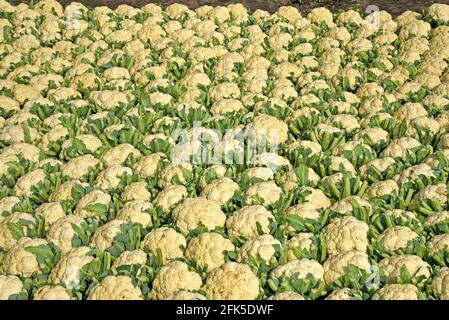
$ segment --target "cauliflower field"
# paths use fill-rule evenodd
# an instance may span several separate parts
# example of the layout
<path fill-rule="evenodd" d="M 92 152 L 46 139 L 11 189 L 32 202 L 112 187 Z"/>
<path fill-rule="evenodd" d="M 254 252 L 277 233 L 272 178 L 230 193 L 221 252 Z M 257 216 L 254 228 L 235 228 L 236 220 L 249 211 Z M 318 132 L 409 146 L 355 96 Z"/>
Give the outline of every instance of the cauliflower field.
<path fill-rule="evenodd" d="M 448 208 L 449 134 L 449 5 L 435 4 L 421 13 L 407 11 L 396 18 L 381 10 L 364 17 L 352 10 L 332 14 L 327 8 L 317 8 L 303 14 L 293 7 L 281 7 L 273 14 L 260 10 L 251 13 L 241 4 L 213 7 L 205 5 L 194 10 L 177 3 L 163 9 L 153 3 L 137 9 L 124 4 L 113 10 L 104 6 L 91 9 L 74 2 L 64 8 L 55 0 L 43 0 L 15 6 L 0 0 L 0 299 L 297 299 L 449 299 L 449 213 Z"/>

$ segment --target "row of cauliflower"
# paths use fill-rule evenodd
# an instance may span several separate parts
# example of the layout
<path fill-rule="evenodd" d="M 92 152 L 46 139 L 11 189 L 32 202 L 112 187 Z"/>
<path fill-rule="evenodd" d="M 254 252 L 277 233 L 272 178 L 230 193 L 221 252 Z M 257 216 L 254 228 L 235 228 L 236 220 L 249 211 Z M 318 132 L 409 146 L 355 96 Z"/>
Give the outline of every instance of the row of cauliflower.
<path fill-rule="evenodd" d="M 0 299 L 444 299 L 449 299 L 449 216 L 447 194 L 449 135 L 449 6 L 436 3 L 423 13 L 407 12 L 394 19 L 384 10 L 364 17 L 352 10 L 334 14 L 322 7 L 303 15 L 294 7 L 282 7 L 272 14 L 259 9 L 251 14 L 240 4 L 192 9 L 177 3 L 163 9 L 153 3 L 139 9 L 122 4 L 114 10 L 104 7 L 89 9 L 77 2 L 63 8 L 57 1 L 45 0 L 14 6 L 0 0 Z"/>

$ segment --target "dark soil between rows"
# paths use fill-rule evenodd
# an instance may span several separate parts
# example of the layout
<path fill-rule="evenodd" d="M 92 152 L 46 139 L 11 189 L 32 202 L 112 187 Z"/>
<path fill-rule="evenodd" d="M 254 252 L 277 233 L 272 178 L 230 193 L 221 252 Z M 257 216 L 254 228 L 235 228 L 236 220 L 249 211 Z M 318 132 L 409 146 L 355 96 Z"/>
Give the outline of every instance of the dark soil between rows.
<path fill-rule="evenodd" d="M 380 10 L 384 10 L 396 16 L 408 10 L 419 12 L 436 2 L 449 4 L 449 0 L 441 0 L 437 1 L 427 0 L 397 0 L 393 1 L 389 0 L 320 0 L 240 0 L 236 1 L 222 0 L 76 0 L 88 6 L 93 7 L 102 5 L 114 8 L 121 4 L 128 4 L 136 7 L 140 7 L 148 3 L 157 3 L 167 5 L 174 3 L 182 3 L 187 5 L 191 8 L 195 8 L 205 4 L 214 6 L 221 5 L 226 5 L 232 3 L 241 3 L 247 6 L 253 11 L 257 9 L 263 9 L 272 12 L 276 11 L 278 7 L 285 5 L 292 5 L 298 7 L 302 13 L 306 13 L 311 9 L 315 7 L 325 7 L 334 12 L 342 9 L 346 9 L 357 7 L 364 13 L 370 13 L 373 7 L 371 6 L 376 6 Z M 15 0 L 9 1 L 14 4 L 28 1 Z M 59 2 L 65 5 L 71 2 L 70 0 L 62 0 Z"/>

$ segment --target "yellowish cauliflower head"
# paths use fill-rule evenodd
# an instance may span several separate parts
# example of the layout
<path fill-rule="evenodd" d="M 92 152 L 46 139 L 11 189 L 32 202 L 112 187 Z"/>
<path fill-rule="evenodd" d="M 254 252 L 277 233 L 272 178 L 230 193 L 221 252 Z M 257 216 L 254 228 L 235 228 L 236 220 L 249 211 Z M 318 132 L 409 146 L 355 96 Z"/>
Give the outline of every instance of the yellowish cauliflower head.
<path fill-rule="evenodd" d="M 226 221 L 226 217 L 222 210 L 221 211 L 220 203 L 212 200 L 209 200 L 203 197 L 199 197 L 195 198 L 187 198 L 172 211 L 172 216 L 177 226 L 185 232 L 191 231 L 203 224 L 208 230 L 213 230 L 218 227 L 223 227 Z"/>
<path fill-rule="evenodd" d="M 186 263 L 179 261 L 172 261 L 161 269 L 154 279 L 151 293 L 153 298 L 159 300 L 167 298 L 174 293 L 180 290 L 189 290 L 193 291 L 201 289 L 202 284 L 201 277 L 195 272 L 190 270 Z"/>
<path fill-rule="evenodd" d="M 87 299 L 90 300 L 143 300 L 142 292 L 139 287 L 134 286 L 130 277 L 121 275 L 115 276 L 110 275 L 106 277 L 99 283 L 94 286 Z"/>
<path fill-rule="evenodd" d="M 188 259 L 195 260 L 201 268 L 207 265 L 207 269 L 210 271 L 222 265 L 225 261 L 225 251 L 234 251 L 235 247 L 230 240 L 224 238 L 220 234 L 216 233 L 203 233 L 198 236 L 191 239 L 188 244 L 185 255 Z"/>
<path fill-rule="evenodd" d="M 255 300 L 259 294 L 260 290 L 259 286 L 260 286 L 258 277 L 252 272 L 248 265 L 232 262 L 227 262 L 209 273 L 202 288 L 201 288 L 205 293 L 208 299 L 219 300 Z"/>

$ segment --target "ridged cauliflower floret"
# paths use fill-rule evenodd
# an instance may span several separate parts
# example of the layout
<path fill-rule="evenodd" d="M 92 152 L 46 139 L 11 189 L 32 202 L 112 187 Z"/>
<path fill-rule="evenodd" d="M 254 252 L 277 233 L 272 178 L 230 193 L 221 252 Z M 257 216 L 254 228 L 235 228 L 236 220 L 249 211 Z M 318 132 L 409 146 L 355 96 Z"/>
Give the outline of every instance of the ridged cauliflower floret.
<path fill-rule="evenodd" d="M 295 169 L 294 169 L 287 172 L 280 178 L 279 183 L 281 187 L 282 187 L 284 191 L 291 191 L 299 187 L 298 180 L 299 180 Z M 320 180 L 320 178 L 311 167 L 308 168 L 307 177 L 308 181 L 313 184 L 317 184 Z"/>
<path fill-rule="evenodd" d="M 128 104 L 128 99 L 127 95 L 123 92 L 107 90 L 102 91 L 93 91 L 91 94 L 90 99 L 97 105 L 101 108 L 105 110 L 110 110 L 115 108 L 123 104 L 125 105 Z"/>
<path fill-rule="evenodd" d="M 165 158 L 165 154 L 161 153 L 153 153 L 146 156 L 140 158 L 133 167 L 134 172 L 144 179 L 153 177 L 157 170 L 158 166 L 160 160 Z"/>
<path fill-rule="evenodd" d="M 149 232 L 141 242 L 140 246 L 142 250 L 146 247 L 152 251 L 154 255 L 157 255 L 158 248 L 162 255 L 163 263 L 167 263 L 170 259 L 179 258 L 184 256 L 184 249 L 187 245 L 185 237 L 181 234 L 177 232 L 173 229 L 168 227 L 160 227 Z"/>
<path fill-rule="evenodd" d="M 449 234 L 440 234 L 442 235 L 437 235 L 433 237 L 427 242 L 427 246 L 428 254 L 431 255 L 437 254 L 441 252 L 444 252 L 449 251 Z"/>
<path fill-rule="evenodd" d="M 30 277 L 34 273 L 41 273 L 41 268 L 35 254 L 28 251 L 25 249 L 32 247 L 36 247 L 41 245 L 45 245 L 48 243 L 46 240 L 37 238 L 33 239 L 27 237 L 23 237 L 14 245 L 9 250 L 4 257 L 2 264 L 2 269 L 3 273 L 25 277 Z"/>
<path fill-rule="evenodd" d="M 102 147 L 102 143 L 100 139 L 97 137 L 93 135 L 89 134 L 83 134 L 81 135 L 77 135 L 74 139 L 70 139 L 63 142 L 61 146 L 61 154 L 63 154 L 65 150 L 66 150 L 73 146 L 74 144 L 74 140 L 77 140 L 81 142 L 85 147 L 88 152 L 92 153 L 96 151 Z"/>
<path fill-rule="evenodd" d="M 33 187 L 35 187 L 38 183 L 42 182 L 46 179 L 46 175 L 43 169 L 37 169 L 32 171 L 31 171 L 24 175 L 19 178 L 16 183 L 14 187 L 14 192 L 16 196 L 30 196 L 32 193 Z"/>
<path fill-rule="evenodd" d="M 260 167 L 256 167 L 252 168 L 246 169 L 244 173 L 247 174 L 250 179 L 253 178 L 255 178 L 260 179 L 264 181 L 271 180 L 275 177 L 274 176 L 273 170 L 269 169 L 271 168 Z"/>
<path fill-rule="evenodd" d="M 282 246 L 281 242 L 270 235 L 262 235 L 257 238 L 251 239 L 245 242 L 240 249 L 237 255 L 237 262 L 241 262 L 246 263 L 250 262 L 252 258 L 259 259 L 259 258 L 269 263 L 276 252 L 276 248 L 277 246 L 280 250 Z"/>
<path fill-rule="evenodd" d="M 75 231 L 72 226 L 72 224 L 79 226 L 84 223 L 84 219 L 72 215 L 68 215 L 61 218 L 54 223 L 50 228 L 46 236 L 47 240 L 53 243 L 60 249 L 62 253 L 65 253 L 72 249 L 72 238 L 76 235 Z"/>
<path fill-rule="evenodd" d="M 411 150 L 412 149 L 421 146 L 421 145 L 416 139 L 408 137 L 404 137 L 402 138 L 396 139 L 390 142 L 390 143 L 383 151 L 383 157 L 401 158 L 407 156 Z"/>
<path fill-rule="evenodd" d="M 5 197 L 0 200 L 0 220 L 3 218 L 2 215 L 5 211 L 6 212 L 9 214 L 12 212 L 15 206 L 21 203 L 21 201 L 18 197 L 12 196 L 7 196 L 9 197 Z"/>
<path fill-rule="evenodd" d="M 94 169 L 94 168 L 100 164 L 100 161 L 91 155 L 84 155 L 70 160 L 61 167 L 61 171 L 62 175 L 67 177 L 71 179 L 80 179 L 88 174 L 90 170 Z"/>
<path fill-rule="evenodd" d="M 285 291 L 287 292 L 283 292 L 275 294 L 267 298 L 267 300 L 306 300 L 303 296 L 295 292 L 291 291 Z"/>
<path fill-rule="evenodd" d="M 8 300 L 10 297 L 21 293 L 23 289 L 23 284 L 21 280 L 16 276 L 10 275 L 0 275 L 0 300 Z"/>
<path fill-rule="evenodd" d="M 202 285 L 201 277 L 196 272 L 189 270 L 189 266 L 185 263 L 180 261 L 173 261 L 161 268 L 161 269 L 154 279 L 151 293 L 153 298 L 158 300 L 165 299 L 174 293 L 180 290 L 190 290 L 194 291 L 200 289 Z"/>
<path fill-rule="evenodd" d="M 394 180 L 390 179 L 383 181 L 378 181 L 374 183 L 367 189 L 366 194 L 367 197 L 370 198 L 382 197 L 382 196 L 394 194 L 394 193 L 398 194 L 399 192 L 399 187 L 398 183 Z"/>
<path fill-rule="evenodd" d="M 397 120 L 407 122 L 407 123 L 416 118 L 424 116 L 427 116 L 427 110 L 419 103 L 406 103 L 398 109 L 394 115 Z"/>
<path fill-rule="evenodd" d="M 187 170 L 187 171 L 191 172 L 192 170 L 192 165 L 189 163 L 182 163 L 178 164 L 171 164 L 167 165 L 164 169 L 162 169 L 159 176 L 158 185 L 160 188 L 165 189 L 172 185 L 174 185 L 173 180 L 176 177 L 178 177 L 181 184 L 185 184 L 186 183 L 186 179 L 184 176 L 184 172 L 182 172 Z"/>
<path fill-rule="evenodd" d="M 203 197 L 198 197 L 196 198 L 187 198 L 172 211 L 172 216 L 177 226 L 184 232 L 188 232 L 197 228 L 198 226 L 203 225 L 209 230 L 213 230 L 218 227 L 223 227 L 226 221 L 226 217 L 220 207 L 220 203 L 212 200 L 209 200 Z"/>
<path fill-rule="evenodd" d="M 438 20 L 444 22 L 449 22 L 449 5 L 445 4 L 435 3 L 428 8 L 428 13 L 433 19 Z"/>
<path fill-rule="evenodd" d="M 49 281 L 54 284 L 61 284 L 68 288 L 77 288 L 80 283 L 80 273 L 82 268 L 89 263 L 94 259 L 92 256 L 87 255 L 92 248 L 86 247 L 78 247 L 71 250 L 61 256 L 61 258 L 52 270 L 49 276 Z"/>
<path fill-rule="evenodd" d="M 438 298 L 442 300 L 449 300 L 449 268 L 447 267 L 442 267 L 436 274 L 433 279 L 432 283 L 432 287 L 433 291 Z"/>
<path fill-rule="evenodd" d="M 256 116 L 248 128 L 249 128 L 250 135 L 255 137 L 260 144 L 264 139 L 271 143 L 277 144 L 281 144 L 286 142 L 288 137 L 288 128 L 287 124 L 270 115 L 261 114 Z"/>
<path fill-rule="evenodd" d="M 125 203 L 121 209 L 117 213 L 116 218 L 122 220 L 128 220 L 134 223 L 139 223 L 144 227 L 148 227 L 152 225 L 152 218 L 149 212 L 144 212 L 153 208 L 153 206 L 150 202 L 142 200 L 132 200 L 134 201 L 129 201 Z"/>
<path fill-rule="evenodd" d="M 449 222 L 449 211 L 443 211 L 434 214 L 426 218 L 424 225 L 426 227 L 432 226 L 445 221 L 448 220 Z"/>
<path fill-rule="evenodd" d="M 18 226 L 21 221 L 27 222 L 27 224 L 35 224 L 36 220 L 31 214 L 27 213 L 19 212 L 15 212 L 0 221 L 0 246 L 7 250 L 16 244 L 19 239 L 16 239 L 13 232 L 10 231 L 12 230 L 9 226 L 12 224 L 14 224 L 19 227 L 20 230 L 26 234 L 27 227 L 24 225 Z"/>
<path fill-rule="evenodd" d="M 107 193 L 103 191 L 99 190 L 93 190 L 85 195 L 79 200 L 73 213 L 75 215 L 83 218 L 88 217 L 94 217 L 98 214 L 93 210 L 89 210 L 89 206 L 98 204 L 104 206 L 107 210 L 111 201 L 111 196 Z"/>
<path fill-rule="evenodd" d="M 24 125 L 11 125 L 3 128 L 0 134 L 0 140 L 8 144 L 25 142 L 25 140 L 29 140 L 29 142 L 36 143 L 41 137 L 38 131 L 34 128 Z M 25 133 L 27 129 L 29 136 L 25 139 Z"/>
<path fill-rule="evenodd" d="M 418 300 L 418 289 L 415 285 L 411 284 L 387 284 L 376 292 L 373 296 L 371 300 Z"/>
<path fill-rule="evenodd" d="M 399 185 L 407 181 L 412 180 L 418 179 L 422 176 L 425 176 L 427 178 L 436 178 L 435 174 L 433 170 L 429 165 L 422 163 L 423 164 L 416 165 L 408 168 L 401 172 L 396 179 Z"/>
<path fill-rule="evenodd" d="M 396 226 L 394 227 L 390 227 L 385 230 L 379 237 L 379 242 L 384 249 L 389 252 L 393 252 L 400 249 L 406 248 L 409 242 L 417 238 L 418 234 L 407 227 L 403 226 Z"/>
<path fill-rule="evenodd" d="M 43 135 L 39 145 L 42 150 L 46 152 L 50 150 L 50 146 L 54 143 L 60 141 L 61 141 L 67 138 L 69 134 L 69 132 L 67 128 L 59 124 L 58 124 L 45 134 Z"/>
<path fill-rule="evenodd" d="M 124 251 L 114 262 L 112 266 L 116 268 L 121 266 L 137 264 L 139 265 L 143 265 L 146 263 L 147 259 L 147 254 L 142 250 L 134 250 L 132 251 Z"/>
<path fill-rule="evenodd" d="M 207 270 L 211 271 L 225 263 L 225 251 L 234 251 L 235 247 L 230 240 L 224 238 L 220 234 L 216 233 L 203 233 L 198 236 L 191 239 L 188 244 L 185 254 L 186 257 L 191 260 L 195 260 L 199 266 L 203 268 L 207 266 Z"/>
<path fill-rule="evenodd" d="M 124 201 L 128 201 L 137 200 L 147 201 L 151 200 L 151 194 L 148 190 L 147 188 L 148 184 L 144 181 L 140 181 L 138 182 L 134 182 L 126 186 L 122 194 L 122 198 Z"/>
<path fill-rule="evenodd" d="M 313 239 L 313 233 L 309 233 L 303 232 L 302 233 L 298 233 L 288 240 L 285 244 L 285 249 L 287 249 L 287 257 L 288 261 L 297 259 L 297 257 L 295 253 L 295 250 L 306 251 L 310 251 L 314 242 Z"/>
<path fill-rule="evenodd" d="M 257 203 L 266 206 L 273 204 L 279 200 L 282 194 L 282 188 L 278 187 L 274 181 L 266 181 L 260 182 L 255 184 L 251 186 L 246 190 L 244 194 L 246 203 L 249 204 Z"/>
<path fill-rule="evenodd" d="M 121 275 L 115 276 L 110 275 L 106 277 L 99 283 L 94 286 L 86 299 L 91 300 L 143 300 L 142 292 L 139 287 L 135 286 L 131 278 L 130 277 Z"/>
<path fill-rule="evenodd" d="M 124 220 L 115 219 L 105 224 L 97 229 L 91 239 L 90 244 L 91 247 L 97 247 L 103 251 L 109 248 L 112 244 L 114 239 L 121 231 L 121 226 L 127 222 Z"/>
<path fill-rule="evenodd" d="M 292 260 L 283 265 L 279 266 L 271 271 L 269 275 L 271 279 L 277 279 L 283 277 L 291 277 L 297 273 L 299 279 L 305 279 L 310 273 L 316 280 L 324 280 L 324 270 L 321 264 L 316 261 L 307 259 L 300 259 L 298 260 Z"/>
<path fill-rule="evenodd" d="M 231 179 L 225 177 L 220 179 L 215 180 L 205 186 L 201 194 L 205 198 L 219 202 L 220 204 L 224 204 L 231 199 L 234 195 L 236 191 L 240 189 L 240 186 L 235 182 Z"/>
<path fill-rule="evenodd" d="M 354 296 L 352 295 L 351 290 L 350 288 L 343 288 L 335 290 L 328 295 L 325 299 L 326 300 L 355 300 Z"/>
<path fill-rule="evenodd" d="M 260 292 L 259 285 L 260 287 L 259 280 L 255 274 L 251 270 L 248 265 L 231 262 L 227 262 L 209 273 L 202 288 L 201 288 L 205 293 L 208 299 L 219 300 L 252 300 L 256 299 Z"/>
<path fill-rule="evenodd" d="M 371 204 L 367 201 L 357 196 L 349 196 L 337 202 L 333 205 L 330 208 L 331 211 L 341 214 L 347 214 L 353 211 L 354 209 L 354 205 L 350 202 L 354 202 L 358 204 L 356 206 L 365 208 L 368 212 L 370 215 L 372 212 L 372 208 Z"/>
<path fill-rule="evenodd" d="M 68 181 L 63 183 L 53 191 L 49 198 L 49 201 L 73 200 L 73 191 L 75 187 L 79 186 L 83 188 L 89 187 L 89 183 L 83 183 L 77 180 L 70 180 Z"/>
<path fill-rule="evenodd" d="M 324 232 L 326 243 L 327 253 L 332 256 L 344 252 L 356 250 L 366 252 L 368 245 L 368 233 L 369 227 L 365 222 L 357 220 L 357 219 L 351 216 L 347 216 L 340 218 L 336 218 L 324 228 Z"/>
<path fill-rule="evenodd" d="M 165 299 L 166 300 L 206 300 L 206 298 L 201 294 L 195 292 L 191 292 L 186 290 L 181 290 L 177 292 L 172 294 Z"/>
<path fill-rule="evenodd" d="M 319 189 L 315 189 L 310 187 L 306 187 L 302 190 L 306 196 L 304 197 L 304 201 L 309 203 L 313 205 L 317 209 L 325 209 L 331 206 L 331 202 L 327 196 Z"/>
<path fill-rule="evenodd" d="M 285 215 L 289 216 L 292 215 L 298 216 L 304 219 L 308 219 L 315 220 L 319 219 L 320 215 L 319 208 L 316 207 L 316 205 L 310 202 L 305 202 L 293 206 L 289 208 L 285 211 Z"/>
<path fill-rule="evenodd" d="M 422 260 L 420 257 L 413 255 L 402 255 L 400 256 L 395 256 L 389 257 L 382 259 L 379 263 L 379 267 L 384 273 L 389 283 L 395 283 L 399 280 L 401 276 L 401 271 L 404 267 L 409 274 L 413 277 L 419 277 L 430 278 L 432 273 L 430 265 Z"/>
<path fill-rule="evenodd" d="M 225 98 L 218 101 L 211 107 L 210 112 L 214 115 L 223 115 L 227 113 L 236 112 L 240 111 L 244 109 L 243 105 L 239 100 L 227 98 Z"/>
<path fill-rule="evenodd" d="M 366 271 L 370 270 L 371 267 L 368 255 L 365 252 L 353 250 L 340 253 L 336 255 L 331 256 L 327 258 L 323 265 L 324 271 L 324 279 L 327 285 L 332 284 L 346 274 L 348 266 L 352 265 Z"/>
<path fill-rule="evenodd" d="M 95 186 L 104 191 L 111 189 L 117 188 L 121 182 L 121 178 L 125 176 L 125 175 L 130 176 L 133 174 L 132 169 L 118 165 L 114 165 L 100 172 L 96 179 Z"/>
<path fill-rule="evenodd" d="M 182 199 L 187 197 L 188 193 L 187 188 L 181 185 L 174 185 L 169 187 L 168 187 L 158 193 L 153 202 L 154 204 L 159 206 L 166 212 L 171 211 Z"/>
<path fill-rule="evenodd" d="M 427 186 L 423 188 L 417 193 L 414 196 L 412 201 L 410 205 L 412 207 L 420 201 L 428 199 L 435 200 L 443 207 L 447 204 L 447 188 L 446 184 L 439 183 L 441 184 L 431 185 Z"/>
<path fill-rule="evenodd" d="M 33 300 L 71 300 L 72 298 L 65 288 L 61 286 L 47 286 L 49 285 L 41 287 L 37 289 L 33 296 Z"/>
<path fill-rule="evenodd" d="M 109 150 L 102 156 L 101 160 L 103 164 L 107 167 L 111 167 L 115 165 L 119 165 L 123 164 L 128 157 L 132 155 L 136 159 L 141 158 L 141 153 L 136 148 L 129 144 L 121 144 Z"/>
<path fill-rule="evenodd" d="M 246 206 L 236 211 L 227 219 L 226 224 L 227 231 L 230 238 L 233 239 L 240 237 L 247 239 L 252 239 L 260 235 L 258 233 L 257 223 L 259 224 L 262 231 L 267 234 L 271 231 L 269 226 L 271 221 L 275 219 L 272 213 L 260 205 L 253 205 L 251 206 Z"/>

